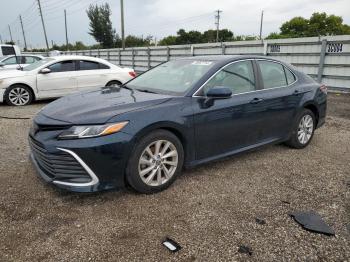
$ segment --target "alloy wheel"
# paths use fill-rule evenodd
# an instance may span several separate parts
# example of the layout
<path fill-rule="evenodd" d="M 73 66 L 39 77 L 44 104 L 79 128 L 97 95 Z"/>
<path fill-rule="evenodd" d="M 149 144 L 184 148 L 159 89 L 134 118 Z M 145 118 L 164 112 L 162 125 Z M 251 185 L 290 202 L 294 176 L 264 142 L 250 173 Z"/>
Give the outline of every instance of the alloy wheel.
<path fill-rule="evenodd" d="M 298 135 L 298 141 L 302 144 L 304 145 L 308 143 L 312 136 L 312 134 L 314 130 L 314 122 L 312 116 L 308 115 L 304 115 L 301 119 L 298 128 L 297 137 Z"/>
<path fill-rule="evenodd" d="M 144 150 L 140 157 L 138 167 L 139 176 L 140 176 L 144 183 L 150 186 L 159 186 L 164 184 L 170 180 L 174 174 L 177 168 L 179 159 L 178 152 L 174 144 L 169 141 L 165 140 L 157 140 L 148 145 Z"/>
<path fill-rule="evenodd" d="M 20 87 L 17 87 L 10 90 L 8 97 L 12 104 L 20 106 L 28 103 L 30 99 L 30 96 L 29 91 L 24 88 Z"/>

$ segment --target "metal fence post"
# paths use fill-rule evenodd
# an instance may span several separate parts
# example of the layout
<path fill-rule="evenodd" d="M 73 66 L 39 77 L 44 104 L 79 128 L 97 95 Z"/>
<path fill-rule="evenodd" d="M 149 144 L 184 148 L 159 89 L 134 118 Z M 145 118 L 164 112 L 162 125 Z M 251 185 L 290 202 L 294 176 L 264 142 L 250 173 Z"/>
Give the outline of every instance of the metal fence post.
<path fill-rule="evenodd" d="M 194 56 L 194 46 L 192 45 L 190 46 L 191 50 L 191 56 Z"/>
<path fill-rule="evenodd" d="M 136 50 L 132 49 L 132 66 L 133 70 L 135 66 L 135 51 Z"/>
<path fill-rule="evenodd" d="M 166 52 L 167 61 L 171 60 L 170 59 L 170 48 L 171 47 L 167 46 L 167 54 Z"/>
<path fill-rule="evenodd" d="M 118 49 L 118 57 L 119 65 L 121 65 L 121 51 L 122 50 Z"/>
<path fill-rule="evenodd" d="M 100 49 L 98 49 L 97 53 L 97 57 L 100 58 Z"/>
<path fill-rule="evenodd" d="M 321 47 L 320 60 L 318 69 L 317 80 L 320 84 L 321 83 L 323 74 L 325 58 L 326 53 L 327 41 L 328 40 L 324 39 L 322 41 Z"/>
<path fill-rule="evenodd" d="M 226 53 L 226 45 L 224 44 L 222 44 L 222 55 L 225 55 Z"/>
<path fill-rule="evenodd" d="M 151 54 L 149 46 L 147 50 L 148 60 L 148 69 L 152 68 L 151 67 Z"/>
<path fill-rule="evenodd" d="M 268 42 L 264 40 L 263 41 L 263 53 L 266 57 L 268 54 Z"/>

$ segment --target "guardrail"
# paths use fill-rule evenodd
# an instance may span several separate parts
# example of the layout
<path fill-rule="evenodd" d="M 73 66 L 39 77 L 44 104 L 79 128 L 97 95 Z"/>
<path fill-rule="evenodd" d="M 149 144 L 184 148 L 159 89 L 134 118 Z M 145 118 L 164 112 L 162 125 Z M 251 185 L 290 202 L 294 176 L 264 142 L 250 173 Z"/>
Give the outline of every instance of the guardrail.
<path fill-rule="evenodd" d="M 293 65 L 299 70 L 315 78 L 318 82 L 323 83 L 331 89 L 350 91 L 350 35 L 345 35 L 341 36 L 330 36 L 301 38 L 266 40 L 243 41 L 216 43 L 185 45 L 143 47 L 120 49 L 103 49 L 93 50 L 71 51 L 62 52 L 65 54 L 81 55 L 99 57 L 121 66 L 131 67 L 138 71 L 143 72 L 163 62 L 187 56 L 212 55 L 260 55 L 267 56 L 284 61 Z"/>

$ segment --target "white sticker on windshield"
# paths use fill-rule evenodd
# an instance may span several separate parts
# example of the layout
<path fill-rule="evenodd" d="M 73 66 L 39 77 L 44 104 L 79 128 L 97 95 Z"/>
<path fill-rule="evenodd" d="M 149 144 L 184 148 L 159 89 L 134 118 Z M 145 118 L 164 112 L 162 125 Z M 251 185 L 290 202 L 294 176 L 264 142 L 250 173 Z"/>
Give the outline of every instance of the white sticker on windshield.
<path fill-rule="evenodd" d="M 193 60 L 192 65 L 199 65 L 208 66 L 212 64 L 212 62 L 208 61 L 194 61 Z"/>

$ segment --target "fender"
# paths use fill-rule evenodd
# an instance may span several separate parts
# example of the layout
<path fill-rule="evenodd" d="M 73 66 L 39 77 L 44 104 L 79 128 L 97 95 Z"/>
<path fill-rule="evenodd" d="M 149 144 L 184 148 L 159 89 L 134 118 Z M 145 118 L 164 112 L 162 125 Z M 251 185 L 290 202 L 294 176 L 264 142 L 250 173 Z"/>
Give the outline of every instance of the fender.
<path fill-rule="evenodd" d="M 137 133 L 136 133 L 132 142 L 134 147 L 135 145 L 142 137 L 151 132 L 158 129 L 164 129 L 173 133 L 178 137 L 182 144 L 184 148 L 185 156 L 185 163 L 187 163 L 193 160 L 194 160 L 195 155 L 194 144 L 194 134 L 191 129 L 187 128 L 183 126 L 178 123 L 169 121 L 159 121 L 161 122 L 154 123 L 149 125 L 145 127 Z"/>

